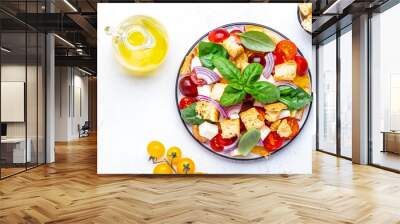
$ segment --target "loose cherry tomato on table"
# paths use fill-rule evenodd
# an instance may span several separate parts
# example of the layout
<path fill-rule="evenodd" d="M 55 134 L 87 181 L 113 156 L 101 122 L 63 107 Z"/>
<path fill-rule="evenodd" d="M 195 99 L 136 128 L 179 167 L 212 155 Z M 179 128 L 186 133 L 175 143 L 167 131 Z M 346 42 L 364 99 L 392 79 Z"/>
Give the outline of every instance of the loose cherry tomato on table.
<path fill-rule="evenodd" d="M 176 167 L 178 175 L 179 174 L 193 174 L 195 171 L 195 164 L 192 159 L 188 158 L 183 158 L 178 160 Z"/>
<path fill-rule="evenodd" d="M 210 140 L 210 145 L 213 150 L 217 152 L 219 152 L 223 151 L 224 147 L 224 145 L 219 141 L 217 136 L 216 136 Z"/>
<path fill-rule="evenodd" d="M 260 53 L 254 53 L 256 54 L 252 54 L 248 59 L 248 63 L 258 63 L 262 65 L 264 67 L 266 66 L 266 62 L 265 55 Z"/>
<path fill-rule="evenodd" d="M 297 55 L 296 57 L 295 55 L 295 59 L 297 66 L 297 72 L 296 70 L 297 75 L 303 76 L 303 75 L 307 74 L 308 68 L 308 64 L 305 58 L 302 56 Z"/>
<path fill-rule="evenodd" d="M 299 125 L 296 119 L 294 118 L 286 118 L 287 122 L 290 127 L 292 132 L 290 136 L 289 135 L 288 139 L 291 139 L 296 136 L 299 132 Z"/>
<path fill-rule="evenodd" d="M 179 105 L 179 109 L 183 109 L 187 107 L 188 106 L 189 106 L 193 103 L 197 102 L 197 100 L 195 98 L 191 97 L 184 97 L 180 100 Z"/>
<path fill-rule="evenodd" d="M 179 83 L 179 88 L 182 94 L 186 96 L 193 97 L 197 96 L 198 95 L 197 88 L 196 84 L 192 82 L 190 76 L 186 76 L 182 78 Z"/>
<path fill-rule="evenodd" d="M 263 142 L 264 146 L 265 149 L 270 152 L 274 152 L 275 151 L 281 147 L 284 141 L 284 139 L 278 135 L 276 131 L 272 131 L 274 132 L 270 132 L 268 136 L 265 138 Z"/>
<path fill-rule="evenodd" d="M 276 45 L 275 52 L 279 55 L 283 56 L 285 59 L 286 60 L 293 60 L 295 57 L 297 53 L 297 48 L 295 44 L 292 41 L 288 40 L 282 40 Z"/>
<path fill-rule="evenodd" d="M 209 33 L 208 38 L 211 42 L 218 43 L 222 42 L 223 41 L 229 37 L 230 35 L 225 29 L 219 28 L 214 30 L 210 32 Z"/>

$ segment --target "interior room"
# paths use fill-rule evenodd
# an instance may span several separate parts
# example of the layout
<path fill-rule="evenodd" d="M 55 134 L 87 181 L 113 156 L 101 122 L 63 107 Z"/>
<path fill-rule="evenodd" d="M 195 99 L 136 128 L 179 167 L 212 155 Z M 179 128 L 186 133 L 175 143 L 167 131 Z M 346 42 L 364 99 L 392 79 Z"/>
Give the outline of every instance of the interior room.
<path fill-rule="evenodd" d="M 117 103 L 104 105 L 105 80 L 98 59 L 103 57 L 106 51 L 100 51 L 100 32 L 115 36 L 115 30 L 102 29 L 99 17 L 100 3 L 127 3 L 149 7 L 161 4 L 169 5 L 173 1 L 109 0 L 1 0 L 0 5 L 0 115 L 1 133 L 0 156 L 0 223 L 255 223 L 400 223 L 400 108 L 400 71 L 397 54 L 400 50 L 398 24 L 400 20 L 400 3 L 396 0 L 388 0 L 232 1 L 231 4 L 257 4 L 262 7 L 277 3 L 296 5 L 294 15 L 288 16 L 296 26 L 294 30 L 300 34 L 286 35 L 290 38 L 306 37 L 310 42 L 309 55 L 305 53 L 312 82 L 310 89 L 313 101 L 310 105 L 308 120 L 310 134 L 306 137 L 312 147 L 312 163 L 308 168 L 312 173 L 291 172 L 270 174 L 276 165 L 265 155 L 266 161 L 273 164 L 265 174 L 213 174 L 196 172 L 186 176 L 156 174 L 110 171 L 102 174 L 104 161 L 119 163 L 131 167 L 138 166 L 135 160 L 122 163 L 133 154 L 145 164 L 157 165 L 170 161 L 171 173 L 178 173 L 178 166 L 166 155 L 165 161 L 159 161 L 152 155 L 143 157 L 137 150 L 147 150 L 134 142 L 138 134 L 133 128 L 100 129 L 106 122 L 103 118 L 108 108 L 115 109 L 112 122 L 124 127 L 131 123 L 122 117 L 124 106 Z M 304 25 L 299 3 L 312 3 L 309 32 Z M 166 103 L 145 102 L 142 106 L 134 104 L 135 100 L 127 94 L 126 98 L 133 106 L 168 111 Z M 99 147 L 100 139 L 116 137 L 120 141 L 129 141 L 133 145 L 125 148 L 118 144 Z M 170 39 L 171 46 L 165 63 L 172 63 L 179 44 Z M 188 137 L 197 139 L 194 144 L 202 143 L 196 135 L 179 136 L 167 132 L 167 141 Z M 135 84 L 149 82 L 157 77 L 128 80 Z M 105 148 L 115 152 L 125 151 L 122 155 L 103 156 Z M 200 1 L 184 4 L 211 4 L 226 4 Z M 155 133 L 154 129 L 143 127 L 143 133 Z M 222 135 L 220 124 L 213 135 Z M 237 129 L 247 128 L 241 120 Z M 175 91 L 174 102 L 181 109 Z M 108 95 L 108 102 L 120 102 Z M 152 136 L 139 136 L 149 141 Z M 278 58 L 274 54 L 275 71 Z M 206 165 L 196 162 L 197 168 Z M 183 34 L 190 36 L 189 28 Z M 297 148 L 307 147 L 300 143 Z M 146 96 L 144 92 L 135 96 Z M 178 78 L 172 83 L 178 85 Z M 226 18 L 216 18 L 231 22 Z M 243 161 L 233 161 L 237 165 Z"/>

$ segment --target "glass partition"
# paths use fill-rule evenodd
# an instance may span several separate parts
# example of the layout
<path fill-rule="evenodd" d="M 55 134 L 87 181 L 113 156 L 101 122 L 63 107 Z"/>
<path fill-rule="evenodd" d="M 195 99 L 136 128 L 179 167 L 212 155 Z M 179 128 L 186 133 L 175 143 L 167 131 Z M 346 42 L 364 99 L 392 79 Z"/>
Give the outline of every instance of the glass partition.
<path fill-rule="evenodd" d="M 340 155 L 349 158 L 353 157 L 352 156 L 352 31 L 350 26 L 341 33 L 340 40 Z"/>
<path fill-rule="evenodd" d="M 336 99 L 337 95 L 336 86 L 336 39 L 334 36 L 332 39 L 318 46 L 318 84 L 318 119 L 317 123 L 318 127 L 317 140 L 317 149 L 336 154 L 336 134 L 337 130 L 336 123 Z"/>
<path fill-rule="evenodd" d="M 398 96 L 400 95 L 400 70 L 398 58 L 398 52 L 400 52 L 400 45 L 396 44 L 400 38 L 400 33 L 392 27 L 397 27 L 400 16 L 400 4 L 399 4 L 379 14 L 375 14 L 371 19 L 371 41 L 371 80 L 370 78 L 371 94 L 370 102 L 371 112 L 370 117 L 371 123 L 370 127 L 371 147 L 370 155 L 372 164 L 400 171 L 400 101 Z"/>

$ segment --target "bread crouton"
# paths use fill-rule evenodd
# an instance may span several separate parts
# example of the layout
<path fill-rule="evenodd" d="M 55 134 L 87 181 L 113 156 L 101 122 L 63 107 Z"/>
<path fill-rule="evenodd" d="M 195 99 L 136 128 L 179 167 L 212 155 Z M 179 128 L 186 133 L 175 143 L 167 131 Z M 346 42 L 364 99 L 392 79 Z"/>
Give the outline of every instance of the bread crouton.
<path fill-rule="evenodd" d="M 186 56 L 182 65 L 179 73 L 182 75 L 185 75 L 191 72 L 191 66 L 192 60 L 194 56 L 194 53 L 192 52 Z"/>
<path fill-rule="evenodd" d="M 275 70 L 274 77 L 276 81 L 292 81 L 295 79 L 296 75 L 297 65 L 295 61 L 291 60 L 281 64 L 275 65 Z"/>
<path fill-rule="evenodd" d="M 199 126 L 197 125 L 193 125 L 192 127 L 192 131 L 193 135 L 199 142 L 204 143 L 208 141 L 208 139 L 204 137 L 199 134 Z"/>
<path fill-rule="evenodd" d="M 234 59 L 240 55 L 244 53 L 244 49 L 241 45 L 237 43 L 234 36 L 231 36 L 222 42 L 222 46 L 227 50 L 229 55 Z"/>
<path fill-rule="evenodd" d="M 312 4 L 310 3 L 300 3 L 299 6 L 300 13 L 301 13 L 303 17 L 309 17 L 307 16 L 311 15 L 312 11 Z"/>
<path fill-rule="evenodd" d="M 277 134 L 281 137 L 285 138 L 289 137 L 292 133 L 292 131 L 290 125 L 288 124 L 286 119 L 283 119 L 280 123 L 280 124 L 277 130 Z"/>
<path fill-rule="evenodd" d="M 270 130 L 273 131 L 277 131 L 279 126 L 281 122 L 281 120 L 277 120 L 270 125 Z"/>
<path fill-rule="evenodd" d="M 287 109 L 287 106 L 284 104 L 280 102 L 276 102 L 278 103 L 269 104 L 264 106 L 265 112 L 265 119 L 270 122 L 274 122 L 279 119 L 280 113 L 282 110 Z"/>
<path fill-rule="evenodd" d="M 205 101 L 198 101 L 196 104 L 196 111 L 197 113 L 202 119 L 207 120 L 214 122 L 217 122 L 219 113 L 217 109 L 212 103 Z"/>
<path fill-rule="evenodd" d="M 222 133 L 221 134 L 223 138 L 227 138 L 227 139 L 235 137 L 240 135 L 240 123 L 239 119 L 227 119 L 220 122 L 220 125 Z"/>
<path fill-rule="evenodd" d="M 248 60 L 248 56 L 244 53 L 241 54 L 235 59 L 233 61 L 236 66 L 243 71 L 245 67 L 247 67 L 248 64 L 249 66 Z"/>
<path fill-rule="evenodd" d="M 240 117 L 247 130 L 251 129 L 252 128 L 260 129 L 260 128 L 264 127 L 264 120 L 261 115 L 256 109 L 256 108 L 253 107 L 249 109 L 240 113 Z"/>

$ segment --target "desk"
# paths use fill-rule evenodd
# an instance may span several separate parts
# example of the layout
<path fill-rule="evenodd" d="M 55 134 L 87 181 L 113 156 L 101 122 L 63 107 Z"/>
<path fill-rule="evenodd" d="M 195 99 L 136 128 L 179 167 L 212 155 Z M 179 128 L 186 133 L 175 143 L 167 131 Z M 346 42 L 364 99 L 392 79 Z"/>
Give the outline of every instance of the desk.
<path fill-rule="evenodd" d="M 400 154 L 400 132 L 398 131 L 384 131 L 380 133 L 383 133 L 383 151 L 381 152 L 390 152 L 398 154 Z"/>
<path fill-rule="evenodd" d="M 11 163 L 20 163 L 31 162 L 31 140 L 29 137 L 27 140 L 28 143 L 26 149 L 26 153 L 25 150 L 25 138 L 4 138 L 6 139 L 1 139 L 2 151 L 2 157 L 5 158 L 3 154 L 5 151 L 6 157 L 10 157 L 7 159 L 5 160 Z M 11 155 L 9 156 L 6 154 L 12 154 L 12 161 L 11 159 Z M 10 146 L 12 146 L 11 150 Z M 7 153 L 10 152 L 12 153 Z"/>

